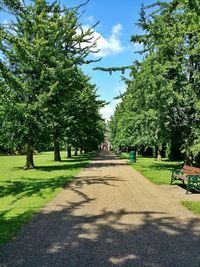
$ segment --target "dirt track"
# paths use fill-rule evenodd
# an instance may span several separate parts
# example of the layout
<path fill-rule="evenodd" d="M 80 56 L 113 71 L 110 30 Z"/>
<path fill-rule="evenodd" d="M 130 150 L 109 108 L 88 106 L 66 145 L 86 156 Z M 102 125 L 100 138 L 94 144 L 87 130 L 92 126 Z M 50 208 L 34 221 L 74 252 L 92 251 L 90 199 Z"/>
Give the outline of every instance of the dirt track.
<path fill-rule="evenodd" d="M 30 222 L 22 229 L 16 237 L 0 250 L 0 266 L 53 266 L 79 267 L 114 266 L 149 266 L 153 267 L 164 266 L 187 266 L 200 266 L 200 218 L 193 215 L 179 203 L 181 199 L 200 199 L 199 195 L 185 195 L 184 189 L 179 189 L 175 186 L 156 186 L 147 180 L 123 161 L 115 158 L 109 154 L 104 154 L 91 163 L 77 178 L 69 187 L 64 190 Z"/>

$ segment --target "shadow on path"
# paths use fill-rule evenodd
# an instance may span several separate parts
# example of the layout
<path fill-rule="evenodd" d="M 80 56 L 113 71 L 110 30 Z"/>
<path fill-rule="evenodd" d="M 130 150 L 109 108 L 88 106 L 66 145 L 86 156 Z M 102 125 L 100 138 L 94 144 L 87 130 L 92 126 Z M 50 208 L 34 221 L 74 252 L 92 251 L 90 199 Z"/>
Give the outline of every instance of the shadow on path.
<path fill-rule="evenodd" d="M 66 267 L 93 267 L 124 266 L 131 267 L 135 266 L 164 267 L 171 267 L 175 266 L 186 267 L 190 266 L 195 267 L 200 267 L 200 256 L 199 252 L 200 244 L 199 225 L 200 227 L 200 218 L 191 218 L 187 220 L 180 220 L 161 211 L 147 210 L 136 211 L 134 210 L 127 210 L 124 202 L 124 208 L 117 209 L 114 211 L 104 208 L 95 207 L 95 203 L 99 205 L 101 200 L 96 197 L 91 197 L 87 194 L 87 190 L 82 190 L 83 186 L 97 185 L 114 186 L 116 181 L 121 181 L 115 177 L 107 175 L 88 177 L 89 176 L 78 177 L 76 181 L 69 185 L 69 190 L 73 191 L 77 197 L 73 200 L 58 204 L 52 211 L 47 209 L 36 216 L 20 231 L 16 238 L 12 240 L 5 246 L 0 249 L 0 266 L 9 267 L 28 267 L 43 266 Z M 99 169 L 101 163 L 105 167 L 107 163 L 105 157 L 102 162 L 100 157 L 99 160 L 89 165 Z M 66 195 L 71 191 L 65 190 Z M 109 154 L 106 158 L 110 158 Z"/>
<path fill-rule="evenodd" d="M 75 203 L 70 203 L 69 207 L 59 207 L 60 210 L 46 213 L 42 213 L 33 219 L 31 223 L 27 225 L 17 238 L 0 250 L 0 266 L 70 266 L 131 266 L 194 266 L 200 266 L 200 256 L 199 251 L 200 243 L 200 239 L 196 232 L 196 228 L 200 223 L 200 219 L 191 219 L 186 222 L 181 224 L 176 218 L 168 216 L 161 212 L 146 211 L 136 212 L 123 209 L 114 212 L 104 209 L 98 214 L 93 214 L 75 215 L 75 211 L 86 206 L 91 204 L 94 200 L 75 189 L 77 194 L 81 194 L 83 200 Z M 139 217 L 141 221 L 140 225 L 134 225 L 134 222 Z M 132 224 L 125 222 L 128 217 L 132 220 Z"/>

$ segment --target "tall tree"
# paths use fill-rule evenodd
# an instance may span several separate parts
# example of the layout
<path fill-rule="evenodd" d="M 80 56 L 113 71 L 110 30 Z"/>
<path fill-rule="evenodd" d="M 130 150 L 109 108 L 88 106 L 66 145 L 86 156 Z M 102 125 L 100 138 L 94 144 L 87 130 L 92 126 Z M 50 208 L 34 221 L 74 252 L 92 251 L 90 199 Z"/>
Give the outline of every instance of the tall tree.
<path fill-rule="evenodd" d="M 73 75 L 77 65 L 92 62 L 86 59 L 95 45 L 93 41 L 93 32 L 92 28 L 85 31 L 82 30 L 81 25 L 78 21 L 78 13 L 77 8 L 73 9 L 60 8 L 59 4 L 48 5 L 45 0 L 35 0 L 31 5 L 23 6 L 23 10 L 15 13 L 16 22 L 5 28 L 1 27 L 0 36 L 0 48 L 5 58 L 0 61 L 0 66 L 1 82 L 5 84 L 2 88 L 2 98 L 4 105 L 4 113 L 6 120 L 13 123 L 7 125 L 7 131 L 13 133 L 13 139 L 17 142 L 21 142 L 26 146 L 27 154 L 27 158 L 25 168 L 34 168 L 33 156 L 33 152 L 40 142 L 44 142 L 48 135 L 47 130 L 52 129 L 51 131 L 54 136 L 55 154 L 55 160 L 60 160 L 59 149 L 59 135 L 62 130 L 62 125 L 68 115 L 66 114 L 65 109 L 70 101 L 70 97 L 76 89 L 72 87 Z M 10 8 L 10 1 L 7 6 Z"/>
<path fill-rule="evenodd" d="M 144 56 L 144 60 L 139 64 L 139 68 L 133 68 L 127 91 L 111 123 L 115 140 L 117 135 L 121 136 L 125 131 L 128 136 L 129 143 L 157 144 L 159 149 L 163 142 L 171 145 L 171 155 L 173 159 L 177 151 L 174 147 L 178 145 L 178 149 L 184 151 L 188 159 L 194 143 L 197 150 L 198 139 L 199 117 L 198 113 L 199 89 L 199 46 L 198 29 L 200 25 L 199 16 L 199 5 L 198 1 L 178 1 L 174 0 L 169 2 L 159 1 L 152 5 L 147 7 L 142 7 L 138 24 L 143 31 L 143 35 L 136 35 L 132 36 L 131 41 L 144 44 L 141 52 Z M 120 128 L 119 134 L 114 125 Z M 120 109 L 122 113 L 121 118 L 118 114 Z M 150 7 L 150 13 L 146 15 L 149 10 Z M 117 140 L 124 140 L 119 138 Z"/>

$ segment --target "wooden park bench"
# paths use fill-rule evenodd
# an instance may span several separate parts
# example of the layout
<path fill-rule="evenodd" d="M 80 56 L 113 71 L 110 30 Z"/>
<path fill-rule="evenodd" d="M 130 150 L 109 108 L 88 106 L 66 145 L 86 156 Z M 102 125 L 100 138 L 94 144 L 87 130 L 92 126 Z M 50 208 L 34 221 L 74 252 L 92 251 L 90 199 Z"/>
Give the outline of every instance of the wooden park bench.
<path fill-rule="evenodd" d="M 190 166 L 186 165 L 185 165 L 180 169 L 176 169 L 172 171 L 171 181 L 171 185 L 172 184 L 174 180 L 179 180 L 183 182 L 183 184 L 187 183 L 187 194 L 191 189 L 200 190 L 200 168 Z"/>

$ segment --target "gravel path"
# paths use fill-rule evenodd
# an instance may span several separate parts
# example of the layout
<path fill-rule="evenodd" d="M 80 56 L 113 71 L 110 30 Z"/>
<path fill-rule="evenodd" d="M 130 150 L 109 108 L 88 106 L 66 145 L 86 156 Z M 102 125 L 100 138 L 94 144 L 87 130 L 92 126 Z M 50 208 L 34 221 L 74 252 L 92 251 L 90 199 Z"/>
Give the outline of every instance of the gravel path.
<path fill-rule="evenodd" d="M 89 165 L 78 177 L 22 229 L 15 238 L 0 250 L 0 266 L 8 266 L 12 267 L 19 266 L 27 267 L 48 266 L 83 267 L 132 266 L 148 266 L 152 267 L 165 266 L 172 266 L 189 267 L 200 266 L 200 218 L 193 215 L 179 203 L 181 196 L 190 199 L 191 195 L 185 196 L 184 190 L 180 191 L 176 196 L 175 192 L 177 187 L 172 186 L 170 191 L 168 187 L 154 185 L 124 162 L 107 153 L 100 156 Z"/>

